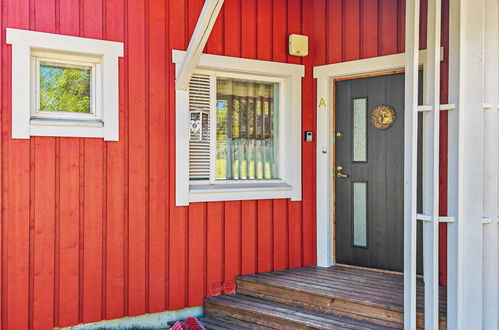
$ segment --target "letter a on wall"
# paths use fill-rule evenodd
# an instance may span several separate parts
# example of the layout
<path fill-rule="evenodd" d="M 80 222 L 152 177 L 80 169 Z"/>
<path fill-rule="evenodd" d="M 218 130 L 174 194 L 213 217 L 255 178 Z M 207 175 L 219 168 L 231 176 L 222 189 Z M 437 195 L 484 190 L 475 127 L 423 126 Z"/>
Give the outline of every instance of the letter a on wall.
<path fill-rule="evenodd" d="M 318 106 L 319 108 L 323 107 L 326 108 L 327 106 L 326 107 L 326 103 L 324 99 L 325 98 L 321 98 Z"/>

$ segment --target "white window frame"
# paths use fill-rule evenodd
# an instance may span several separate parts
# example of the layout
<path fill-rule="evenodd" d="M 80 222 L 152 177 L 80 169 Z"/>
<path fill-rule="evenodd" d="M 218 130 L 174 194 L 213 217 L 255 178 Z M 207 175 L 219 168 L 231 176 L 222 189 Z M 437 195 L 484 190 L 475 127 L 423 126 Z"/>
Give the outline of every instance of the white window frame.
<path fill-rule="evenodd" d="M 279 179 L 271 180 L 214 180 L 215 174 L 214 152 L 211 152 L 210 169 L 210 182 L 189 182 L 189 92 L 177 88 L 176 93 L 176 206 L 185 206 L 192 202 L 270 199 L 290 199 L 294 201 L 300 201 L 302 197 L 301 188 L 301 106 L 301 80 L 304 75 L 304 67 L 300 65 L 245 59 L 232 57 L 202 54 L 195 73 L 210 74 L 212 81 L 219 77 L 272 82 L 279 84 L 280 101 L 279 118 Z M 176 65 L 177 71 L 182 67 L 186 52 L 173 49 L 173 61 Z M 213 136 L 216 132 L 216 116 L 210 114 L 211 135 L 211 151 L 216 147 L 216 140 Z M 216 102 L 216 90 L 212 87 L 212 103 Z M 216 105 L 212 104 L 210 112 L 215 110 Z"/>
<path fill-rule="evenodd" d="M 32 56 L 31 60 L 32 66 L 32 87 L 34 92 L 32 92 L 31 117 L 38 119 L 52 119 L 83 120 L 89 120 L 102 121 L 102 109 L 101 105 L 97 105 L 98 100 L 102 97 L 100 84 L 102 75 L 100 61 L 92 58 L 83 58 L 78 60 L 64 59 L 65 55 L 50 57 L 51 54 L 41 53 L 32 50 Z M 42 63 L 47 63 L 56 66 L 66 66 L 70 68 L 90 68 L 91 72 L 90 83 L 90 113 L 55 112 L 53 111 L 43 111 L 40 107 L 40 67 Z"/>
<path fill-rule="evenodd" d="M 7 28 L 7 43 L 12 45 L 12 139 L 28 139 L 32 136 L 51 136 L 103 138 L 107 141 L 119 141 L 119 77 L 118 58 L 123 56 L 123 43 L 23 30 Z M 91 114 L 39 111 L 39 80 L 40 62 L 46 62 L 56 64 L 91 67 Z"/>

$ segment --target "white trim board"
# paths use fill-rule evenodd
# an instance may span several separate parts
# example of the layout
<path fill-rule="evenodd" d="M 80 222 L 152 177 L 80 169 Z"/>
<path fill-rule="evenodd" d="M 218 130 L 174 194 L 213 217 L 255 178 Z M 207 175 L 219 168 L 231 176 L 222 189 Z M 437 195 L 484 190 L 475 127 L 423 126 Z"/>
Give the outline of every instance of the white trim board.
<path fill-rule="evenodd" d="M 405 53 L 399 53 L 397 54 L 389 55 L 356 60 L 318 66 L 314 67 L 314 78 L 321 78 L 326 77 L 335 79 L 340 78 L 351 77 L 366 74 L 387 72 L 387 71 L 403 69 L 405 66 Z M 420 65 L 424 65 L 426 62 L 426 50 L 419 50 L 419 61 Z M 441 61 L 444 61 L 444 47 L 440 48 Z"/>
<path fill-rule="evenodd" d="M 334 212 L 332 200 L 332 192 L 333 167 L 331 151 L 335 140 L 331 130 L 333 102 L 332 91 L 334 79 L 352 77 L 367 74 L 388 72 L 405 68 L 405 53 L 397 54 L 363 59 L 314 67 L 314 78 L 317 78 L 317 150 L 317 176 L 316 180 L 317 204 L 317 215 L 316 219 L 317 231 L 317 266 L 328 267 L 334 265 L 334 230 L 332 221 Z M 425 68 L 426 60 L 426 50 L 419 50 L 419 65 Z M 441 48 L 441 61 L 443 58 L 443 52 Z"/>
<path fill-rule="evenodd" d="M 302 65 L 278 62 L 266 61 L 234 57 L 206 54 L 202 54 L 197 65 L 197 69 L 221 70 L 249 74 L 269 75 L 279 77 L 291 76 L 296 75 L 301 77 L 305 77 L 305 67 Z M 177 50 L 172 50 L 172 63 L 177 64 L 176 69 L 180 70 L 179 64 L 183 63 L 187 54 L 185 51 Z"/>
<path fill-rule="evenodd" d="M 123 57 L 123 43 L 111 41 L 86 38 L 32 31 L 19 29 L 7 28 L 6 41 L 7 44 L 15 44 L 24 45 L 36 48 L 62 51 L 74 53 L 95 54 L 102 55 L 109 55 L 119 57 Z"/>

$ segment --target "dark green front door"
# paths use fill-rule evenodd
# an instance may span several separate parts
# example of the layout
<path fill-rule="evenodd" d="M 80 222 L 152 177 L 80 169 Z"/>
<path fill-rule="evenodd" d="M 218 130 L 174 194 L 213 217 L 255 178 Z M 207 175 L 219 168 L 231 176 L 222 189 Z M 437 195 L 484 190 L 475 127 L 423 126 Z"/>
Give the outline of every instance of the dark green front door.
<path fill-rule="evenodd" d="M 403 255 L 404 155 L 404 73 L 340 81 L 336 83 L 336 130 L 335 134 L 336 148 L 335 180 L 336 186 L 336 259 L 337 263 L 397 271 L 403 271 Z M 419 256 L 418 264 L 421 269 L 421 256 Z M 418 241 L 418 249 L 423 246 Z"/>

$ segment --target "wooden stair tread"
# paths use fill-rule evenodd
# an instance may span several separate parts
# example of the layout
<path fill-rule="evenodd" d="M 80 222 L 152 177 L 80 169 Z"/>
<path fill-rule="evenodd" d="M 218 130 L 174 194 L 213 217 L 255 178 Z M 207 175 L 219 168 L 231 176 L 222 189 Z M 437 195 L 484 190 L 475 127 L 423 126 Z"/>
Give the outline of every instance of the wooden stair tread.
<path fill-rule="evenodd" d="M 301 292 L 307 292 L 316 295 L 330 298 L 331 299 L 342 299 L 348 301 L 357 302 L 372 306 L 385 307 L 399 311 L 403 311 L 403 307 L 400 306 L 389 301 L 384 301 L 377 299 L 375 299 L 371 296 L 361 295 L 354 292 L 339 288 L 340 289 L 326 287 L 319 284 L 312 284 L 296 282 L 284 282 L 271 278 L 243 276 L 237 280 L 244 281 L 249 281 L 266 285 L 294 290 Z"/>
<path fill-rule="evenodd" d="M 245 321 L 260 320 L 266 319 L 275 322 L 275 324 L 294 324 L 298 327 L 308 327 L 320 329 L 390 329 L 390 328 L 363 321 L 355 320 L 350 318 L 323 313 L 303 308 L 239 294 L 235 294 L 223 296 L 212 297 L 205 300 L 206 316 L 217 318 L 225 313 L 228 316 L 240 318 Z M 218 313 L 220 315 L 211 315 Z"/>
<path fill-rule="evenodd" d="M 390 295 L 393 290 L 386 290 L 382 292 L 378 291 L 370 291 L 357 283 L 348 283 L 340 281 L 328 285 L 325 281 L 319 280 L 311 274 L 303 277 L 294 273 L 286 273 L 276 272 L 275 274 L 265 273 L 253 275 L 246 275 L 238 277 L 238 280 L 256 282 L 272 286 L 276 286 L 284 288 L 288 288 L 303 292 L 310 292 L 317 295 L 332 298 L 340 298 L 349 301 L 357 301 L 368 305 L 388 307 L 397 311 L 403 311 L 403 305 L 394 300 Z"/>
<path fill-rule="evenodd" d="M 384 273 L 365 270 L 336 266 L 330 268 L 308 267 L 267 273 L 239 276 L 237 281 L 250 281 L 276 287 L 285 288 L 302 292 L 308 292 L 318 296 L 360 303 L 370 306 L 387 308 L 397 312 L 403 312 L 403 275 Z M 418 314 L 423 312 L 424 285 L 418 278 Z M 446 316 L 446 299 L 445 290 L 441 289 L 440 304 L 441 315 Z"/>

